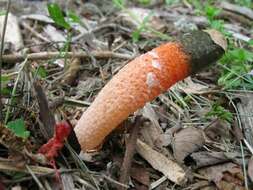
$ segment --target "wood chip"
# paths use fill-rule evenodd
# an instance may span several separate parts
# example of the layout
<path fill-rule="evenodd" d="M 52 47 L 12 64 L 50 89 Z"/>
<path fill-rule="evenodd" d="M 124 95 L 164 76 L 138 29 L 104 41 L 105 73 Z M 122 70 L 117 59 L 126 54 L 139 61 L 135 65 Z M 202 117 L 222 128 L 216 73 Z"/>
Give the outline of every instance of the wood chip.
<path fill-rule="evenodd" d="M 185 171 L 175 162 L 171 160 L 170 160 L 162 154 L 158 152 L 153 149 L 148 145 L 142 141 L 138 139 L 136 148 L 138 153 L 155 169 L 159 171 L 169 179 L 175 183 L 179 185 L 183 185 L 187 180 Z"/>

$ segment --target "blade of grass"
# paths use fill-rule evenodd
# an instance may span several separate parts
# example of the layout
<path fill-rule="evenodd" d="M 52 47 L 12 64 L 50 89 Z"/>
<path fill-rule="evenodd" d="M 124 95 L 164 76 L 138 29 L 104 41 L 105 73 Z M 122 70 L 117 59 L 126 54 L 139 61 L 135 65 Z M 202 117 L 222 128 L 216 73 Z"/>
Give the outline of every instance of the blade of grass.
<path fill-rule="evenodd" d="M 26 64 L 28 61 L 28 59 L 25 59 L 21 65 L 19 70 L 18 73 L 16 80 L 14 84 L 14 85 L 11 96 L 10 100 L 8 100 L 8 104 L 12 105 L 13 99 L 16 93 L 17 88 L 19 80 L 21 76 L 21 74 L 26 65 Z M 11 107 L 12 106 L 8 106 L 7 111 L 5 117 L 4 123 L 7 124 L 11 110 L 10 111 Z"/>
<path fill-rule="evenodd" d="M 2 123 L 3 117 L 3 112 L 2 114 L 3 107 L 2 100 L 1 102 L 2 96 L 2 68 L 3 58 L 2 60 L 3 55 L 4 51 L 3 53 L 4 47 L 4 40 L 6 31 L 8 16 L 10 10 L 11 0 L 8 0 L 7 4 L 7 8 L 6 10 L 4 22 L 3 27 L 1 42 L 0 57 L 0 120 Z"/>
<path fill-rule="evenodd" d="M 98 190 L 100 190 L 99 186 L 94 177 L 91 175 L 89 170 L 85 164 L 80 158 L 77 154 L 69 144 L 70 143 L 66 142 L 65 145 L 69 151 L 75 162 L 77 166 L 79 166 L 82 171 L 84 172 L 91 182 L 95 185 Z"/>

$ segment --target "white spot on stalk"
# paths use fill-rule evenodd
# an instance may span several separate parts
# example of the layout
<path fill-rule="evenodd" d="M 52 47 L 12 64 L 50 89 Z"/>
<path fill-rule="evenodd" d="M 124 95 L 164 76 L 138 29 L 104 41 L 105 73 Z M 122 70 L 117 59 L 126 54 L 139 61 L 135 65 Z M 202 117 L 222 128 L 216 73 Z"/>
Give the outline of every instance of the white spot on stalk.
<path fill-rule="evenodd" d="M 152 62 L 152 66 L 157 69 L 161 70 L 161 66 L 158 60 L 154 60 L 153 58 Z"/>
<path fill-rule="evenodd" d="M 150 72 L 147 74 L 146 81 L 146 83 L 148 87 L 149 93 L 151 89 L 151 88 L 157 86 L 159 86 L 159 82 L 156 77 L 154 73 Z"/>

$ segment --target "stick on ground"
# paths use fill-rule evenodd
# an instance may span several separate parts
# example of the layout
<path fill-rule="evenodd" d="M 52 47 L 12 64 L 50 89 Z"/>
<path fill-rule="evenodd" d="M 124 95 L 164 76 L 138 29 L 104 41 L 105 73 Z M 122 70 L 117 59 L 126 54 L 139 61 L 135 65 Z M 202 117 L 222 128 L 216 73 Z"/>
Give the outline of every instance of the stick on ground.
<path fill-rule="evenodd" d="M 125 54 L 110 52 L 112 51 L 94 51 L 89 54 L 85 52 L 66 52 L 62 53 L 58 52 L 47 52 L 33 53 L 25 55 L 19 54 L 15 54 L 3 55 L 2 60 L 6 63 L 10 63 L 21 62 L 25 60 L 26 59 L 35 61 L 36 60 L 44 60 L 56 58 L 88 58 L 91 56 L 93 56 L 97 58 L 114 58 L 127 59 L 131 59 L 134 57 L 133 56 Z"/>
<path fill-rule="evenodd" d="M 132 128 L 129 140 L 127 143 L 126 150 L 123 162 L 121 169 L 120 183 L 128 185 L 129 177 L 130 170 L 133 157 L 135 153 L 136 147 L 136 143 L 140 126 L 144 120 L 140 117 L 142 116 L 137 116 L 135 119 L 135 123 L 133 128 Z M 128 188 L 121 186 L 117 189 L 122 190 L 124 190 Z"/>

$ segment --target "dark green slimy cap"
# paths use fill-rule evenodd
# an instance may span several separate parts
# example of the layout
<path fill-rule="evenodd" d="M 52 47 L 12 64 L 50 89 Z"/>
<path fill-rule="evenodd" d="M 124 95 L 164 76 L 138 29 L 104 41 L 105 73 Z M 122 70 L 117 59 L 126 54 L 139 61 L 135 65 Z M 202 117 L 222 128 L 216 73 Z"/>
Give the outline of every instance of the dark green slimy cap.
<path fill-rule="evenodd" d="M 226 41 L 223 36 L 222 34 L 215 30 L 211 30 L 203 31 L 196 30 L 189 33 L 186 33 L 180 36 L 179 40 L 182 45 L 185 52 L 185 53 L 189 55 L 191 59 L 190 61 L 191 67 L 191 74 L 194 74 L 200 71 L 205 68 L 212 63 L 218 60 L 225 53 L 226 45 Z"/>

